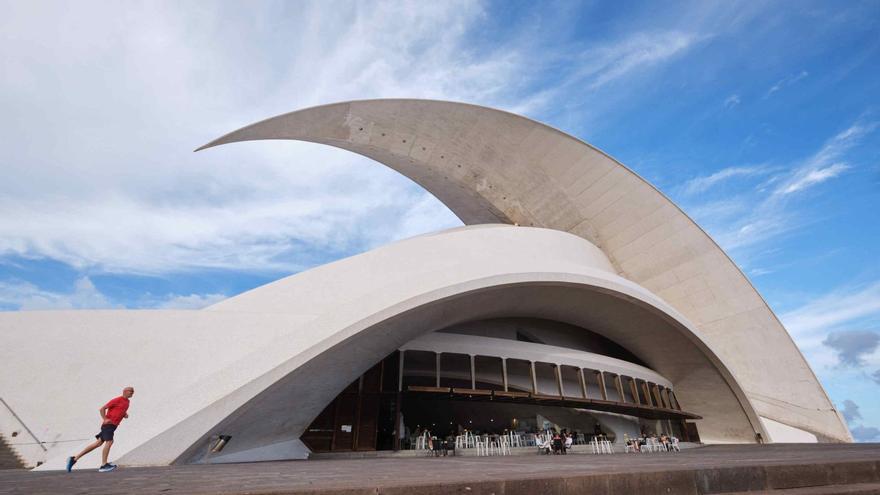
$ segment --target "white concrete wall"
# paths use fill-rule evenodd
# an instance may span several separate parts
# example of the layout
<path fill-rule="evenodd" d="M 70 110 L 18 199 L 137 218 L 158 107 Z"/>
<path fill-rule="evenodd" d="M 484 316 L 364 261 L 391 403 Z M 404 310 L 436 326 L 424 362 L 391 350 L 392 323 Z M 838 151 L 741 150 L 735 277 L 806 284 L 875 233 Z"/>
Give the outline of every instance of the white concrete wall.
<path fill-rule="evenodd" d="M 609 272 L 609 264 L 600 251 L 579 237 L 558 231 L 504 226 L 480 226 L 413 238 L 284 279 L 200 311 L 64 311 L 0 313 L 0 361 L 9 372 L 0 375 L 0 394 L 42 440 L 51 442 L 45 468 L 62 468 L 64 459 L 86 445 L 98 427 L 97 409 L 127 385 L 136 387 L 129 418 L 120 426 L 113 456 L 128 465 L 197 462 L 213 434 L 234 435 L 221 457 L 255 460 L 301 456 L 300 433 L 343 387 L 388 353 L 424 333 L 460 322 L 493 317 L 532 317 L 554 319 L 593 330 L 620 342 L 673 382 L 685 408 L 708 417 L 703 426 L 708 438 L 749 440 L 760 425 L 746 398 L 722 363 L 681 315 L 644 289 Z M 97 453 L 79 463 L 77 467 L 95 467 Z M 662 359 L 674 350 L 678 360 Z"/>
<path fill-rule="evenodd" d="M 764 425 L 769 437 L 768 441 L 775 443 L 818 443 L 817 437 L 812 433 L 777 422 L 770 419 L 761 417 L 761 420 Z"/>
<path fill-rule="evenodd" d="M 467 224 L 503 222 L 573 232 L 602 248 L 619 274 L 653 291 L 693 322 L 727 363 L 762 416 L 809 430 L 829 441 L 852 441 L 850 433 L 792 339 L 746 277 L 704 231 L 650 184 L 607 155 L 571 136 L 520 116 L 475 105 L 423 100 L 367 100 L 326 105 L 278 116 L 241 129 L 215 140 L 206 147 L 239 141 L 263 139 L 295 139 L 331 145 L 365 155 L 404 174 L 435 195 Z M 767 380 L 766 376 L 786 376 L 788 380 Z"/>

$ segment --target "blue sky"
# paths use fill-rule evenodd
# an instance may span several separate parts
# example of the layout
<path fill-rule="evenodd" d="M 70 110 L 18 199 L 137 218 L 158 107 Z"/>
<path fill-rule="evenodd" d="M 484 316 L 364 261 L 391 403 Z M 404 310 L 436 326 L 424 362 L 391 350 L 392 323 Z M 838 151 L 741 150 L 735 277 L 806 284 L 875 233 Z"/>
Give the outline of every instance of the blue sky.
<path fill-rule="evenodd" d="M 651 181 L 695 218 L 734 258 L 781 318 L 860 440 L 880 440 L 880 19 L 878 2 L 415 2 L 26 2 L 0 1 L 0 310 L 75 308 L 197 308 L 292 273 L 406 237 L 460 224 L 446 208 L 412 182 L 364 158 L 306 143 L 278 142 L 247 143 L 192 153 L 195 148 L 228 131 L 272 115 L 322 103 L 373 97 L 417 97 L 464 101 L 506 109 L 543 121 L 596 145 Z"/>

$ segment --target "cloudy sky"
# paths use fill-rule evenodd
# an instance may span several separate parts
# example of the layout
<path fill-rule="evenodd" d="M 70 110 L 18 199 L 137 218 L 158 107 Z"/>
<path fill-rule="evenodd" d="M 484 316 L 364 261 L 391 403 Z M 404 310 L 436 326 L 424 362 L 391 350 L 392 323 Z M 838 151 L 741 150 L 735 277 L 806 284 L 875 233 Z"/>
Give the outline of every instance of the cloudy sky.
<path fill-rule="evenodd" d="M 344 151 L 291 142 L 244 143 L 193 153 L 195 148 L 231 130 L 266 117 L 322 103 L 374 97 L 419 97 L 471 102 L 521 113 L 567 131 L 603 149 L 660 187 L 728 250 L 782 319 L 860 440 L 880 440 L 880 13 L 877 1 L 801 2 L 499 2 L 50 2 L 0 1 L 0 311 L 75 308 L 197 308 L 289 274 L 423 232 L 459 225 L 459 221 L 432 196 L 390 170 Z"/>

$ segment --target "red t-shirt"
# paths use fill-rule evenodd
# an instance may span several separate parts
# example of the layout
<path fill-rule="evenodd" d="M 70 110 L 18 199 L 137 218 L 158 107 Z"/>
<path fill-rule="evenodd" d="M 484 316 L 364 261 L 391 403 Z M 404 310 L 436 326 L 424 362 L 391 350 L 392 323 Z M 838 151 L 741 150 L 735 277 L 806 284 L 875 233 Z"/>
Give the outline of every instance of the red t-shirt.
<path fill-rule="evenodd" d="M 126 413 L 130 403 L 129 399 L 122 396 L 120 396 L 111 400 L 103 407 L 108 409 L 105 414 L 106 422 L 116 425 L 119 425 L 123 419 Z"/>

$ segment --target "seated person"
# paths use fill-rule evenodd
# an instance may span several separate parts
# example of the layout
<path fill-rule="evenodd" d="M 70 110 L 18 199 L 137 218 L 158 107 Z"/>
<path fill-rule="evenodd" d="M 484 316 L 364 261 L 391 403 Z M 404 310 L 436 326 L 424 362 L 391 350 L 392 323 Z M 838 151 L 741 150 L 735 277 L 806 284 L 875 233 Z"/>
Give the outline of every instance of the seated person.
<path fill-rule="evenodd" d="M 640 443 L 638 439 L 636 438 L 631 439 L 627 438 L 624 443 L 628 446 L 632 447 L 634 452 L 640 452 Z"/>
<path fill-rule="evenodd" d="M 564 445 L 561 437 L 558 433 L 553 436 L 552 442 L 554 454 L 559 454 L 564 453 Z"/>
<path fill-rule="evenodd" d="M 539 445 L 539 453 L 544 454 L 550 454 L 552 450 L 552 444 L 550 439 L 548 438 L 543 444 Z"/>
<path fill-rule="evenodd" d="M 455 455 L 456 444 L 455 443 L 455 437 L 450 434 L 446 438 L 444 449 L 444 455 L 448 455 L 448 451 L 452 451 L 452 455 Z"/>
<path fill-rule="evenodd" d="M 669 439 L 668 437 L 665 433 L 661 433 L 660 437 L 659 438 L 659 442 L 665 447 L 667 447 L 669 443 Z"/>
<path fill-rule="evenodd" d="M 431 437 L 430 442 L 430 447 L 435 457 L 439 457 L 443 452 L 443 441 L 435 437 Z"/>

